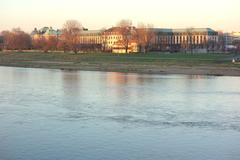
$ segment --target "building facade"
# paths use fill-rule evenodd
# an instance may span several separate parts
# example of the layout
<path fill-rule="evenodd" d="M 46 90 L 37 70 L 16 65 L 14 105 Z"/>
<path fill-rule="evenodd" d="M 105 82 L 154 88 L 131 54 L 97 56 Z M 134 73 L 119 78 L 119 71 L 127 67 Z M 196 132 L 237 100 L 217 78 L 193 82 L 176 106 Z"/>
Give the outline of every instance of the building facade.
<path fill-rule="evenodd" d="M 154 29 L 155 36 L 153 40 L 153 50 L 162 51 L 188 51 L 201 52 L 211 50 L 216 50 L 216 45 L 218 42 L 218 32 L 215 31 L 209 28 L 199 28 L 179 29 L 158 29 L 154 28 L 153 31 Z"/>
<path fill-rule="evenodd" d="M 151 41 L 150 51 L 170 51 L 175 52 L 179 51 L 194 52 L 205 52 L 217 50 L 217 45 L 216 45 L 219 41 L 219 37 L 217 32 L 209 28 L 199 28 L 177 29 L 171 29 L 155 28 L 150 29 L 154 34 L 154 35 Z M 123 40 L 123 36 L 119 27 L 113 27 L 106 30 L 91 30 L 83 29 L 79 37 L 79 50 L 86 51 L 100 51 L 116 53 L 135 53 L 141 51 L 141 46 L 136 37 L 135 34 L 137 34 L 137 30 L 134 26 L 130 28 L 128 46 L 128 50 L 126 50 L 126 45 L 124 46 L 122 42 Z M 51 37 L 55 37 L 59 38 L 62 34 L 60 30 L 55 30 L 50 27 L 44 27 L 39 30 L 36 29 L 31 33 L 32 39 L 38 39 L 43 37 L 48 40 Z"/>
<path fill-rule="evenodd" d="M 122 36 L 120 32 L 120 28 L 118 27 L 114 27 L 110 28 L 102 32 L 102 40 L 103 50 L 105 51 L 112 52 L 114 46 L 115 48 L 117 44 L 117 43 L 120 44 L 118 43 L 122 38 Z"/>
<path fill-rule="evenodd" d="M 232 51 L 233 52 L 237 50 L 239 50 L 240 38 L 240 32 L 234 32 L 230 33 L 223 33 L 219 34 L 219 39 L 222 40 L 223 47 L 223 51 L 227 52 L 231 51 L 230 52 Z"/>
<path fill-rule="evenodd" d="M 44 39 L 48 40 L 52 37 L 56 38 L 60 38 L 61 34 L 62 36 L 61 30 L 57 29 L 58 30 L 54 30 L 52 27 L 44 27 L 38 30 L 36 27 L 33 32 L 32 30 L 31 36 L 33 40 L 36 40 L 44 38 Z"/>
<path fill-rule="evenodd" d="M 129 39 L 127 49 L 126 51 L 126 46 L 125 46 L 123 41 L 124 37 L 121 32 L 121 28 L 119 27 L 113 27 L 111 28 L 106 30 L 102 32 L 102 42 L 103 50 L 106 51 L 114 53 L 136 53 L 140 50 L 138 50 L 138 45 L 137 40 L 134 39 L 134 36 L 136 29 L 135 27 L 130 27 L 129 30 Z"/>
<path fill-rule="evenodd" d="M 102 49 L 102 34 L 101 36 L 102 32 L 99 30 L 88 30 L 86 29 L 82 31 L 79 38 L 79 46 L 80 50 L 85 51 L 101 51 Z"/>

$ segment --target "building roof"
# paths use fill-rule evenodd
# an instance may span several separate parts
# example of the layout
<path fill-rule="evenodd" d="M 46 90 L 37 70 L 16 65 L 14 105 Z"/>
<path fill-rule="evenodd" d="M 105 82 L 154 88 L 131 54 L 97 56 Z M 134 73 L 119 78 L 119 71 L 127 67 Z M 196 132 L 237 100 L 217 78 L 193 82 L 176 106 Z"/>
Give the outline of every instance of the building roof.
<path fill-rule="evenodd" d="M 60 30 L 55 30 L 51 28 L 50 28 L 47 30 L 46 31 L 44 34 L 54 35 L 58 35 L 62 33 L 61 32 Z"/>
<path fill-rule="evenodd" d="M 162 28 L 153 28 L 151 29 L 155 32 L 159 32 L 168 33 L 172 32 L 172 29 Z"/>
<path fill-rule="evenodd" d="M 31 32 L 31 35 L 38 34 L 39 34 L 39 30 L 38 32 L 37 28 L 33 28 L 35 29 Z"/>
<path fill-rule="evenodd" d="M 49 27 L 44 27 L 40 29 L 39 32 L 44 33 L 48 30 L 49 30 Z"/>
<path fill-rule="evenodd" d="M 161 28 L 153 28 L 154 33 L 155 32 L 170 33 L 183 33 L 191 31 L 192 32 L 206 32 L 210 33 L 217 32 L 210 28 L 187 28 L 177 29 Z"/>
<path fill-rule="evenodd" d="M 184 29 L 173 29 L 173 32 L 186 32 L 190 31 L 195 32 L 217 32 L 210 28 L 186 28 Z"/>
<path fill-rule="evenodd" d="M 84 30 L 80 33 L 83 34 L 100 34 L 101 32 L 101 30 Z"/>
<path fill-rule="evenodd" d="M 44 34 L 55 35 L 59 35 L 63 32 L 62 31 L 58 29 L 56 30 L 55 30 L 51 27 L 44 27 L 38 30 L 37 29 L 36 27 L 31 33 L 31 35 L 38 34 Z"/>
<path fill-rule="evenodd" d="M 112 27 L 106 30 L 104 31 L 107 32 L 120 32 L 120 27 Z"/>

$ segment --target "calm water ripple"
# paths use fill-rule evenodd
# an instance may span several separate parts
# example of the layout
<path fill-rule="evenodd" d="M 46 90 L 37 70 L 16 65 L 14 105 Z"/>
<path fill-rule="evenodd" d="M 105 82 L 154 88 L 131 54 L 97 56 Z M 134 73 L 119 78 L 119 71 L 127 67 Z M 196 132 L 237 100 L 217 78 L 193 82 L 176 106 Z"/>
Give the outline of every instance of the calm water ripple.
<path fill-rule="evenodd" d="M 82 71 L 70 72 L 57 70 L 35 69 L 0 67 L 0 160 L 31 160 L 35 159 L 46 160 L 56 159 L 61 160 L 127 160 L 157 160 L 161 159 L 172 160 L 239 160 L 240 153 L 240 77 L 228 77 L 173 75 L 152 75 L 103 72 L 90 72 Z"/>

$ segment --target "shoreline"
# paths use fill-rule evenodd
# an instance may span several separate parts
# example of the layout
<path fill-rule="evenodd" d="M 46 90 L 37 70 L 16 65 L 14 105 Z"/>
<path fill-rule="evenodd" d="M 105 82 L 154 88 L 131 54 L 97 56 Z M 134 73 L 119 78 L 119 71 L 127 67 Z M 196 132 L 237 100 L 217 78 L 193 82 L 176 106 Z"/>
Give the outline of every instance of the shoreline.
<path fill-rule="evenodd" d="M 33 68 L 54 69 L 73 71 L 92 71 L 115 72 L 131 73 L 148 74 L 174 74 L 195 75 L 218 76 L 240 76 L 240 64 L 233 65 L 229 59 L 231 55 L 208 55 L 198 54 L 194 55 L 178 54 L 173 54 L 171 55 L 162 53 L 156 54 L 152 54 L 124 55 L 102 54 L 101 53 L 95 54 L 82 54 L 56 53 L 49 53 L 45 54 L 41 53 L 0 53 L 0 66 L 13 67 Z"/>
<path fill-rule="evenodd" d="M 10 65 L 4 65 L 0 63 L 1 68 L 2 67 L 15 67 L 24 68 L 49 69 L 53 69 L 67 71 L 90 71 L 111 72 L 128 73 L 145 74 L 166 75 L 176 74 L 183 75 L 193 75 L 214 76 L 229 76 L 240 77 L 240 68 L 224 68 L 226 67 L 218 68 L 209 66 L 195 67 L 197 66 L 192 67 L 182 66 L 176 66 L 156 67 L 142 69 L 136 68 L 128 68 L 128 66 L 124 66 L 116 68 L 115 67 L 109 68 L 99 68 L 99 66 L 95 65 L 96 66 L 92 65 L 91 66 L 87 65 L 82 65 L 77 67 L 73 66 L 65 66 L 67 67 L 61 66 L 47 66 L 37 64 L 33 65 L 14 65 L 8 64 Z"/>

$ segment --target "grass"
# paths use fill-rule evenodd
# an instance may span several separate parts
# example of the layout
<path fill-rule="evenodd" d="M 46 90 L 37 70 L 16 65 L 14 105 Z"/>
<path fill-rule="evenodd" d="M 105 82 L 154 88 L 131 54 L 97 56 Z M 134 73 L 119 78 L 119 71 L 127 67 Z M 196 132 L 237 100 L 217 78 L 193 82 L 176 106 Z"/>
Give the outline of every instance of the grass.
<path fill-rule="evenodd" d="M 5 66 L 29 67 L 40 68 L 70 69 L 111 71 L 129 72 L 150 73 L 181 73 L 192 74 L 190 73 L 199 74 L 210 74 L 233 75 L 240 75 L 240 64 L 232 64 L 231 60 L 235 54 L 218 54 L 214 53 L 210 54 L 197 54 L 175 53 L 159 53 L 157 52 L 153 53 L 125 54 L 97 53 L 81 53 L 77 54 L 71 53 L 55 53 L 30 52 L 16 53 L 6 53 L 0 52 L 0 65 Z M 203 71 L 202 67 L 204 67 L 207 71 Z M 192 67 L 196 69 L 196 71 L 192 71 Z M 227 73 L 233 71 L 235 73 Z M 222 68 L 223 71 L 219 73 Z"/>
<path fill-rule="evenodd" d="M 0 53 L 0 61 L 50 61 L 69 62 L 80 63 L 78 62 L 101 63 L 139 63 L 154 63 L 161 64 L 194 65 L 212 64 L 213 65 L 232 65 L 231 60 L 233 56 L 232 54 L 196 54 L 174 53 L 157 53 L 135 54 L 121 54 L 99 53 L 87 53 L 83 54 L 63 53 L 49 53 L 33 52 L 28 53 Z"/>
<path fill-rule="evenodd" d="M 19 53 L 15 52 L 17 53 L 0 53 L 0 56 L 6 56 L 14 58 L 28 58 L 32 59 L 45 58 L 51 58 L 51 60 L 58 59 L 63 60 L 66 58 L 70 60 L 74 60 L 80 58 L 82 58 L 88 60 L 93 60 L 93 61 L 97 58 L 101 60 L 117 60 L 144 61 L 168 60 L 187 60 L 210 61 L 226 60 L 226 59 L 231 57 L 234 55 L 230 54 L 195 54 L 175 53 L 148 53 L 142 54 L 144 53 L 132 54 L 122 54 L 102 53 L 86 53 L 82 54 L 64 53 L 59 53 L 53 52 L 55 53 L 48 52 L 50 53 L 34 52 L 27 52 Z"/>

